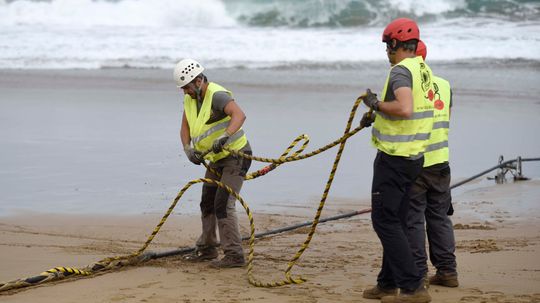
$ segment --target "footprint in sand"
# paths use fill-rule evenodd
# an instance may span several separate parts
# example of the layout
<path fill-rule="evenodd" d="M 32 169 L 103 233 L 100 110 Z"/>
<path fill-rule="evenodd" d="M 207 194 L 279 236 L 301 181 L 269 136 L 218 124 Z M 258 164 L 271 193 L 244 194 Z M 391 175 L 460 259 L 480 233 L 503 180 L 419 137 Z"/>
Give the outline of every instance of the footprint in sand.
<path fill-rule="evenodd" d="M 137 288 L 148 288 L 154 285 L 162 283 L 160 282 L 147 282 L 149 283 L 145 283 L 137 286 Z"/>

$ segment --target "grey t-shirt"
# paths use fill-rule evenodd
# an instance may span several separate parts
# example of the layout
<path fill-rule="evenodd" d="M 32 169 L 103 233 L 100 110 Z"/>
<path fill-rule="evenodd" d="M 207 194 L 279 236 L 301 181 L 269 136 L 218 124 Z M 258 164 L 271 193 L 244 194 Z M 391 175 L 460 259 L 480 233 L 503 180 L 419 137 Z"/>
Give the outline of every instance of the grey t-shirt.
<path fill-rule="evenodd" d="M 224 111 L 225 106 L 230 102 L 234 100 L 227 92 L 223 91 L 215 92 L 212 98 L 212 103 L 211 108 L 212 108 L 210 117 L 206 124 L 211 124 L 224 118 L 228 115 Z M 197 107 L 198 113 L 202 104 L 198 102 Z"/>
<path fill-rule="evenodd" d="M 389 79 L 386 94 L 387 95 L 382 97 L 384 97 L 384 101 L 394 101 L 396 98 L 394 92 L 397 89 L 403 87 L 408 87 L 412 89 L 412 76 L 409 70 L 405 67 L 399 65 L 392 68 Z"/>

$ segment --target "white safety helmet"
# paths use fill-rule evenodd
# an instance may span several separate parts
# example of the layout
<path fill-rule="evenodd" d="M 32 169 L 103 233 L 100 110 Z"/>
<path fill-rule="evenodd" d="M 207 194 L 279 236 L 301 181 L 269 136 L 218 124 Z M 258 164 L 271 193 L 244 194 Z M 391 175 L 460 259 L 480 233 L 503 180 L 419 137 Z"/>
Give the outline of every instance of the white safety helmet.
<path fill-rule="evenodd" d="M 174 79 L 176 83 L 177 87 L 181 88 L 189 83 L 196 77 L 204 71 L 202 65 L 193 59 L 189 58 L 179 61 L 176 65 L 174 71 Z"/>

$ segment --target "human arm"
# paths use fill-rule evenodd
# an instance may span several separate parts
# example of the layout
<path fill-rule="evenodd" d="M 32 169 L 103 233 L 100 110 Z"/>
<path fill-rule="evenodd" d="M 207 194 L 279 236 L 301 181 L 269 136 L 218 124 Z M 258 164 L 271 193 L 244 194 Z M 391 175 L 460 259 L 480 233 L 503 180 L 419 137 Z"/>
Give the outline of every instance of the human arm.
<path fill-rule="evenodd" d="M 226 114 L 231 117 L 231 119 L 227 128 L 226 129 L 226 133 L 230 135 L 229 136 L 235 133 L 241 128 L 243 124 L 246 119 L 246 116 L 242 110 L 236 103 L 233 99 L 232 101 L 228 102 L 224 109 L 225 114 Z"/>
<path fill-rule="evenodd" d="M 190 137 L 190 131 L 186 116 L 184 111 L 182 116 L 182 120 L 180 133 L 180 137 L 182 145 L 185 149 L 185 147 L 190 145 L 191 138 Z"/>
<path fill-rule="evenodd" d="M 232 100 L 226 104 L 223 110 L 225 114 L 231 117 L 231 119 L 224 133 L 214 141 L 212 149 L 214 153 L 218 153 L 222 151 L 223 147 L 231 135 L 235 134 L 242 126 L 246 118 L 245 114 L 239 106 Z"/>
<path fill-rule="evenodd" d="M 191 139 L 190 136 L 189 125 L 184 111 L 182 118 L 182 121 L 180 133 L 180 137 L 183 147 L 185 153 L 188 159 L 193 163 L 197 165 L 201 164 L 203 160 L 202 153 L 201 153 L 193 148 L 190 143 Z"/>
<path fill-rule="evenodd" d="M 378 100 L 376 94 L 374 94 L 368 89 L 362 98 L 365 104 L 372 109 L 383 113 L 392 116 L 407 118 L 411 117 L 413 113 L 412 77 L 411 73 L 407 68 L 400 66 L 396 66 L 391 71 L 388 83 L 388 90 L 386 96 L 382 96 L 387 100 L 384 102 Z"/>
<path fill-rule="evenodd" d="M 394 101 L 379 102 L 379 111 L 391 116 L 406 118 L 412 117 L 413 111 L 413 99 L 412 92 L 411 88 L 407 87 L 401 87 L 393 91 L 396 97 Z"/>
<path fill-rule="evenodd" d="M 378 100 L 376 94 L 374 94 L 368 89 L 364 97 L 362 97 L 365 104 L 372 109 L 386 114 L 392 116 L 407 118 L 411 118 L 413 111 L 413 103 L 412 90 L 408 87 L 400 87 L 394 91 L 395 100 L 388 101 L 382 102 Z"/>

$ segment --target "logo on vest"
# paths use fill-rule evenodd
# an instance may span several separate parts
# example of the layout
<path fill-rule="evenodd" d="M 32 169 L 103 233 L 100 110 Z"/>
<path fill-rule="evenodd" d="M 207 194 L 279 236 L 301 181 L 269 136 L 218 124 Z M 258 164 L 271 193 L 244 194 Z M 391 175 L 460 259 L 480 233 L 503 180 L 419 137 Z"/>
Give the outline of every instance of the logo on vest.
<path fill-rule="evenodd" d="M 439 99 L 435 101 L 434 105 L 435 109 L 440 110 L 442 110 L 444 107 L 444 102 L 441 100 Z"/>
<path fill-rule="evenodd" d="M 420 64 L 421 81 L 421 85 L 424 92 L 428 91 L 427 92 L 427 96 L 424 96 L 431 101 L 433 101 L 434 97 L 434 93 L 432 89 L 430 88 L 431 86 L 431 77 L 429 72 L 426 67 L 426 66 L 422 61 Z"/>
<path fill-rule="evenodd" d="M 440 110 L 442 110 L 444 107 L 444 102 L 440 99 L 441 97 L 439 92 L 439 88 L 437 84 L 435 83 L 433 83 L 433 84 L 435 91 L 435 96 L 437 96 L 437 100 L 434 103 L 434 105 L 435 109 Z"/>

